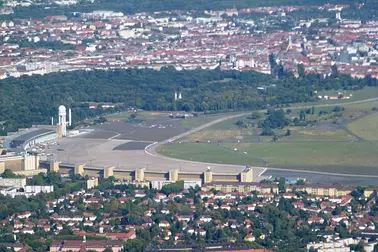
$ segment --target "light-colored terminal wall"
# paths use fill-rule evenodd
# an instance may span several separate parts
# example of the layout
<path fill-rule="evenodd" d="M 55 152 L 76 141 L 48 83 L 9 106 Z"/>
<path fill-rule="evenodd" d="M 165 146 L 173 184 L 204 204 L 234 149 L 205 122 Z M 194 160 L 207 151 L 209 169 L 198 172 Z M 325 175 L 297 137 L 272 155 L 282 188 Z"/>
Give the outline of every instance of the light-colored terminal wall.
<path fill-rule="evenodd" d="M 8 169 L 13 171 L 22 170 L 23 168 L 24 163 L 22 155 L 17 157 L 1 158 L 0 161 L 5 163 L 5 169 Z"/>
<path fill-rule="evenodd" d="M 23 170 L 34 170 L 38 169 L 39 165 L 39 156 L 29 155 L 31 156 L 25 156 L 24 159 L 24 163 L 22 171 Z"/>
<path fill-rule="evenodd" d="M 15 171 L 13 172 L 17 175 L 20 175 L 28 177 L 32 176 L 37 175 L 40 173 L 47 173 L 47 169 L 37 169 L 35 170 L 27 170 L 23 171 L 23 170 L 19 171 Z"/>
<path fill-rule="evenodd" d="M 38 156 L 31 155 L 28 155 L 24 156 L 13 156 L 1 157 L 0 159 L 0 163 L 4 163 L 0 165 L 0 170 L 1 172 L 4 167 L 4 170 L 7 169 L 14 171 L 12 172 L 19 171 L 24 171 L 24 170 L 28 171 L 35 170 L 39 169 L 39 165 L 40 157 Z"/>
<path fill-rule="evenodd" d="M 134 171 L 124 170 L 116 169 L 115 171 L 114 169 L 113 175 L 116 179 L 120 179 L 127 180 L 131 181 L 135 179 L 134 176 Z"/>
<path fill-rule="evenodd" d="M 59 172 L 62 174 L 67 174 L 73 170 L 76 174 L 87 175 L 91 177 L 99 177 L 106 178 L 110 176 L 114 176 L 117 179 L 132 181 L 137 181 L 141 182 L 146 181 L 177 181 L 181 180 L 186 181 L 200 181 L 204 183 L 219 182 L 253 182 L 253 168 L 247 168 L 243 171 L 239 173 L 217 173 L 207 170 L 204 172 L 189 172 L 187 171 L 183 172 L 176 169 L 168 171 L 155 171 L 147 170 L 144 168 L 138 168 L 134 170 L 126 170 L 109 167 L 100 168 L 88 167 L 82 164 L 73 165 L 63 164 L 59 164 Z"/>
<path fill-rule="evenodd" d="M 184 172 L 180 172 L 178 176 L 178 179 L 176 180 L 202 180 L 202 174 L 200 173 L 192 173 Z"/>

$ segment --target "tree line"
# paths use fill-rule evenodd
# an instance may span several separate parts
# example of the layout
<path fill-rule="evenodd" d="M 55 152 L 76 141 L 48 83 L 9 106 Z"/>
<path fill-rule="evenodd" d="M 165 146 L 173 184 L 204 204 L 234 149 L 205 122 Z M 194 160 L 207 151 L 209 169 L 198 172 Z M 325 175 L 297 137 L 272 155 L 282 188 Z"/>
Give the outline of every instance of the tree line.
<path fill-rule="evenodd" d="M 117 11 L 129 14 L 140 12 L 150 12 L 161 11 L 182 10 L 187 11 L 194 10 L 198 11 L 211 10 L 222 10 L 235 7 L 239 9 L 244 8 L 248 8 L 268 6 L 320 6 L 328 3 L 335 4 L 350 4 L 352 7 L 350 10 L 355 16 L 361 16 L 360 12 L 369 11 L 369 18 L 375 17 L 371 8 L 372 7 L 376 7 L 375 0 L 365 0 L 361 1 L 357 0 L 269 0 L 265 1 L 259 0 L 211 0 L 207 1 L 199 0 L 174 0 L 176 1 L 167 0 L 101 0 L 93 2 L 84 0 L 73 6 L 67 6 L 49 5 L 49 9 L 45 9 L 46 5 L 34 5 L 26 7 L 16 7 L 13 14 L 7 17 L 14 18 L 22 18 L 29 19 L 30 17 L 35 18 L 42 18 L 51 15 L 68 15 L 73 12 L 90 12 L 96 10 L 103 9 L 105 5 L 107 10 Z M 370 8 L 353 8 L 355 6 L 361 3 L 362 2 Z"/>
<path fill-rule="evenodd" d="M 214 70 L 198 70 L 177 71 L 172 67 L 166 67 L 159 71 L 148 69 L 131 69 L 60 72 L 43 75 L 23 76 L 19 78 L 8 78 L 0 81 L 0 121 L 2 125 L 0 132 L 2 134 L 35 124 L 49 124 L 51 117 L 57 117 L 57 107 L 62 104 L 68 107 L 72 108 L 73 120 L 77 121 L 87 118 L 125 110 L 131 107 L 145 110 L 164 111 L 188 111 L 207 112 L 263 109 L 268 107 L 301 102 L 312 102 L 317 100 L 314 91 L 338 89 L 360 89 L 366 86 L 377 86 L 377 80 L 373 78 L 355 79 L 349 76 L 340 75 L 323 78 L 317 74 L 296 78 L 290 73 L 285 73 L 279 80 L 273 76 L 251 71 L 242 72 L 236 71 L 222 71 L 218 68 Z M 114 108 L 103 109 L 100 105 L 106 103 L 115 104 Z M 174 92 L 182 92 L 182 99 L 175 101 Z M 260 86 L 267 87 L 262 93 L 257 90 Z M 96 109 L 90 109 L 89 104 L 97 104 Z"/>

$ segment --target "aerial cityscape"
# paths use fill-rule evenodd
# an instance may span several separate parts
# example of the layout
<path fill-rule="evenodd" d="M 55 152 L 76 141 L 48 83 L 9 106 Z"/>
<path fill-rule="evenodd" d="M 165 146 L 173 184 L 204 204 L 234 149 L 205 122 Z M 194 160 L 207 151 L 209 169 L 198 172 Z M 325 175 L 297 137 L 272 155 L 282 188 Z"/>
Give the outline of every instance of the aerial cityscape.
<path fill-rule="evenodd" d="M 96 0 L 3 0 L 0 6 L 0 252 L 87 251 L 116 252 L 195 251 L 252 252 L 288 251 L 378 251 L 378 2 L 374 0 L 317 1 L 285 0 L 210 0 L 205 2 L 194 0 L 144 0 L 140 1 Z"/>
<path fill-rule="evenodd" d="M 366 21 L 344 18 L 340 11 L 351 8 L 348 4 L 326 4 L 322 6 L 296 6 L 237 9 L 228 9 L 221 11 L 206 11 L 202 13 L 186 11 L 162 11 L 150 13 L 138 13 L 130 15 L 112 11 L 97 11 L 83 13 L 73 19 L 63 15 L 55 16 L 47 16 L 41 19 L 18 19 L 2 21 L 0 26 L 2 40 L 1 51 L 1 78 L 56 72 L 80 70 L 127 68 L 131 67 L 159 69 L 165 66 L 173 66 L 176 70 L 189 69 L 214 69 L 219 67 L 223 70 L 235 69 L 242 71 L 256 71 L 271 74 L 270 55 L 274 55 L 276 61 L 283 65 L 284 69 L 298 75 L 298 64 L 302 64 L 304 73 L 318 73 L 325 76 L 330 74 L 332 65 L 337 64 L 340 73 L 362 78 L 368 75 L 374 77 L 378 75 L 376 39 L 377 21 Z M 321 17 L 303 14 L 313 10 Z M 292 20 L 298 13 L 302 13 L 303 19 Z M 262 18 L 256 18 L 255 14 L 261 14 Z"/>

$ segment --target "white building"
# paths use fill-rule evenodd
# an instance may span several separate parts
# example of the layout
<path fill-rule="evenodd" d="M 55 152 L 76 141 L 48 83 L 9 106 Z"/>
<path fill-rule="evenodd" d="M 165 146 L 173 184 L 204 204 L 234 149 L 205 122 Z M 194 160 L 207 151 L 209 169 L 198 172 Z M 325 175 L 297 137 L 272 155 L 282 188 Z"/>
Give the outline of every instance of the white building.
<path fill-rule="evenodd" d="M 194 180 L 192 181 L 184 181 L 184 189 L 195 188 L 197 186 L 201 187 L 202 185 L 202 181 L 200 180 Z"/>
<path fill-rule="evenodd" d="M 27 193 L 35 194 L 44 193 L 49 193 L 54 192 L 54 189 L 52 185 L 42 186 L 37 185 L 33 185 L 31 186 L 25 186 L 24 188 L 24 192 Z"/>
<path fill-rule="evenodd" d="M 161 190 L 164 185 L 167 185 L 175 182 L 175 181 L 159 180 L 153 180 L 155 181 L 151 181 L 151 188 L 154 189 Z"/>

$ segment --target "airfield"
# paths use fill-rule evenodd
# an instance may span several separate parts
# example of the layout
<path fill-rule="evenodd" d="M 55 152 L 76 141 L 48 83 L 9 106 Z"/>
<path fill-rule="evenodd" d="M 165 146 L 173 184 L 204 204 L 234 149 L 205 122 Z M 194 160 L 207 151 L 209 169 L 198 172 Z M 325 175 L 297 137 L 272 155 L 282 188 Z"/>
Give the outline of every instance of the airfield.
<path fill-rule="evenodd" d="M 197 160 L 184 160 L 177 158 L 164 156 L 155 151 L 161 147 L 176 146 L 183 139 L 212 126 L 229 121 L 244 115 L 249 112 L 222 115 L 183 119 L 169 118 L 167 114 L 151 114 L 141 117 L 140 121 L 130 122 L 124 116 L 110 117 L 108 122 L 91 127 L 86 133 L 76 136 L 59 139 L 58 144 L 51 147 L 47 152 L 51 159 L 70 164 L 84 164 L 88 166 L 101 168 L 112 166 L 120 169 L 133 170 L 139 168 L 144 168 L 151 171 L 168 171 L 172 169 L 177 169 L 184 171 L 203 172 L 210 166 L 214 172 L 231 173 L 242 171 L 246 165 L 235 165 L 224 163 L 201 162 Z M 374 184 L 378 176 L 358 174 L 349 174 L 315 171 L 306 171 L 275 168 L 266 167 L 262 166 L 254 166 L 254 180 L 258 181 L 266 178 L 285 177 L 291 179 L 303 178 L 310 182 L 319 183 L 362 184 Z M 207 156 L 212 153 L 202 153 Z"/>
<path fill-rule="evenodd" d="M 168 143 L 173 139 L 179 135 L 190 133 L 195 127 L 205 122 L 216 120 L 216 117 L 202 118 L 178 119 L 170 118 L 165 114 L 163 115 L 151 115 L 135 122 L 128 122 L 125 118 L 117 119 L 112 119 L 108 122 L 86 129 L 86 133 L 75 136 L 62 138 L 58 140 L 58 144 L 52 146 L 46 152 L 51 159 L 70 164 L 85 164 L 92 167 L 104 167 L 113 166 L 120 169 L 131 170 L 139 168 L 145 168 L 152 171 L 167 171 L 173 169 L 178 169 L 182 171 L 189 171 L 202 172 L 206 170 L 209 165 L 214 172 L 241 172 L 246 166 L 235 165 L 207 163 L 175 159 L 159 155 L 154 151 L 155 147 L 161 143 Z M 256 168 L 254 174 L 256 181 L 262 178 L 258 175 L 264 172 L 264 168 Z"/>

